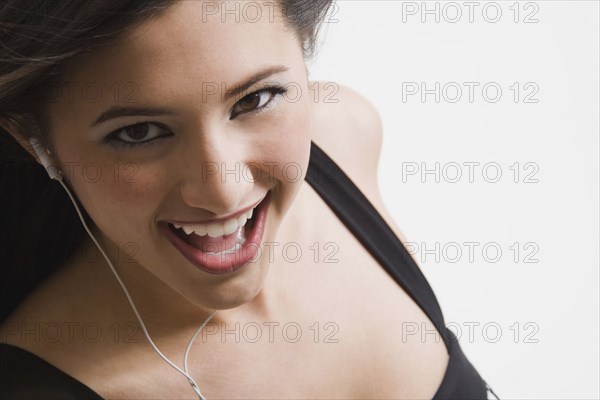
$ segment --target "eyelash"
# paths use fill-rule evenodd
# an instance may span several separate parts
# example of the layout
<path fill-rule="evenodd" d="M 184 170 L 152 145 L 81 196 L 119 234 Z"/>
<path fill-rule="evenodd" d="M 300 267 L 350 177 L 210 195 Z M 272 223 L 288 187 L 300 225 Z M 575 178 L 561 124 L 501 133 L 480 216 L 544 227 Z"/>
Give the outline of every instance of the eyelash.
<path fill-rule="evenodd" d="M 130 128 L 146 125 L 154 125 L 158 127 L 162 130 L 169 130 L 161 124 L 154 122 L 146 121 L 135 124 L 126 126 L 118 129 L 106 136 L 102 142 L 118 148 L 120 147 L 131 148 L 152 145 L 159 139 L 168 137 L 173 135 L 162 135 L 146 141 L 140 142 L 128 142 L 118 138 L 118 135 L 123 131 Z M 240 115 L 261 113 L 270 107 L 277 96 L 287 93 L 288 89 L 279 85 L 273 85 L 260 89 L 249 94 L 240 99 L 233 107 L 232 110 L 243 100 L 249 97 L 265 92 L 270 92 L 271 96 L 265 104 L 259 107 L 249 111 L 237 112 L 230 120 L 235 118 Z"/>

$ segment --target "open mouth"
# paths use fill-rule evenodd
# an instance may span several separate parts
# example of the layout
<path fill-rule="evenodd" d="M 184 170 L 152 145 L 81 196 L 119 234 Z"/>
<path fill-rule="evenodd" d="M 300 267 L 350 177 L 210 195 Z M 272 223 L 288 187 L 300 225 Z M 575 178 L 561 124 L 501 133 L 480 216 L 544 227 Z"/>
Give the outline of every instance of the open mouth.
<path fill-rule="evenodd" d="M 201 251 L 206 254 L 225 254 L 234 252 L 240 249 L 243 244 L 247 241 L 248 237 L 254 226 L 258 214 L 253 210 L 251 217 L 245 221 L 242 225 L 237 227 L 233 233 L 228 234 L 215 237 L 211 237 L 208 233 L 199 234 L 203 232 L 194 232 L 186 233 L 183 227 L 177 229 L 173 223 L 168 223 L 169 229 L 183 241 L 189 245 Z"/>
<path fill-rule="evenodd" d="M 269 191 L 261 202 L 253 209 L 246 214 L 240 216 L 236 219 L 233 218 L 220 224 L 194 225 L 179 225 L 169 222 L 159 222 L 159 229 L 176 249 L 194 265 L 203 271 L 215 274 L 220 274 L 235 271 L 253 260 L 257 253 L 265 230 L 268 207 L 270 203 L 271 191 Z"/>

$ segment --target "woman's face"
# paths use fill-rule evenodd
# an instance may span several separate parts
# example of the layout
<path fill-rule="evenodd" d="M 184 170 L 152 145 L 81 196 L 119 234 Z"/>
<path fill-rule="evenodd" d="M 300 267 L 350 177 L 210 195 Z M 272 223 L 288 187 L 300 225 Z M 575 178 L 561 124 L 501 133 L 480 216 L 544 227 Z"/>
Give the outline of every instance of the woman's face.
<path fill-rule="evenodd" d="M 257 204 L 270 192 L 263 237 L 258 242 L 277 241 L 276 234 L 304 179 L 309 158 L 312 116 L 305 65 L 300 45 L 292 31 L 287 28 L 278 10 L 264 7 L 259 18 L 256 9 L 225 12 L 223 3 L 188 1 L 177 3 L 159 16 L 129 30 L 115 46 L 87 55 L 69 68 L 61 97 L 50 105 L 50 132 L 54 153 L 68 181 L 98 229 L 103 243 L 115 244 L 136 263 L 122 263 L 122 268 L 144 268 L 194 304 L 211 308 L 231 308 L 249 301 L 259 293 L 270 267 L 265 250 L 242 268 L 219 274 L 201 269 L 193 263 L 194 252 L 182 250 L 183 236 L 174 240 L 167 222 L 172 221 L 184 225 L 232 215 Z M 228 97 L 226 93 L 239 87 L 258 75 L 261 80 L 253 83 L 238 94 Z M 288 88 L 287 94 L 277 94 L 272 85 Z M 223 250 L 216 241 L 207 251 Z"/>

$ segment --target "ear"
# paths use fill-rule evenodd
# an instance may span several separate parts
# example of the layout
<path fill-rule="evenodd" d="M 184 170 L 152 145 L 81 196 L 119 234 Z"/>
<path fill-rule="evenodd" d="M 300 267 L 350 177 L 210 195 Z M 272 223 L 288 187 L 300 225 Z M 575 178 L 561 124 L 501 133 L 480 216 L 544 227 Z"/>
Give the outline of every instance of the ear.
<path fill-rule="evenodd" d="M 18 144 L 22 147 L 35 159 L 38 164 L 42 165 L 35 152 L 29 140 L 31 138 L 23 133 L 23 127 L 11 118 L 0 117 L 0 127 L 10 134 Z"/>

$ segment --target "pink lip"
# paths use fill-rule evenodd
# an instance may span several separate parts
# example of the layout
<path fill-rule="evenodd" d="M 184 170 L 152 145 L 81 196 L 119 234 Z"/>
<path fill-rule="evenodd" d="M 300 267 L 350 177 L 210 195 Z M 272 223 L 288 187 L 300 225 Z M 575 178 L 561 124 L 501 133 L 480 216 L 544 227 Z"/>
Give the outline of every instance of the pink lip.
<path fill-rule="evenodd" d="M 269 191 L 263 200 L 257 206 L 254 224 L 248 235 L 247 239 L 237 252 L 228 254 L 208 254 L 190 245 L 178 237 L 171 229 L 167 221 L 162 221 L 158 223 L 159 229 L 172 245 L 180 251 L 185 258 L 198 268 L 210 274 L 222 274 L 232 272 L 238 270 L 252 260 L 256 256 L 259 247 L 262 240 L 266 224 L 267 213 L 270 202 L 271 192 Z"/>
<path fill-rule="evenodd" d="M 185 221 L 171 220 L 165 221 L 173 224 L 184 225 L 190 225 L 209 224 L 213 223 L 224 222 L 230 219 L 239 217 L 240 216 L 255 208 L 262 200 L 253 205 L 249 206 L 234 214 L 231 214 L 227 216 L 211 219 L 199 221 Z"/>

